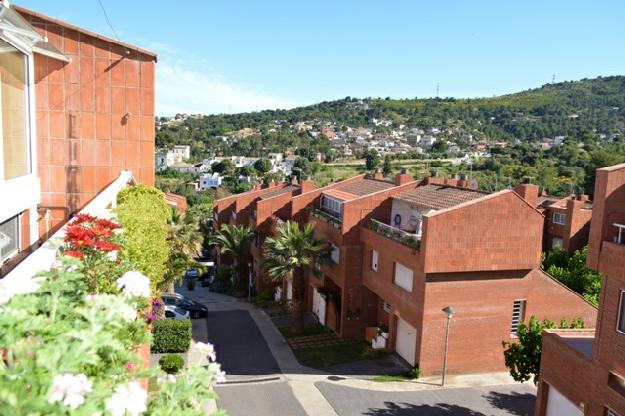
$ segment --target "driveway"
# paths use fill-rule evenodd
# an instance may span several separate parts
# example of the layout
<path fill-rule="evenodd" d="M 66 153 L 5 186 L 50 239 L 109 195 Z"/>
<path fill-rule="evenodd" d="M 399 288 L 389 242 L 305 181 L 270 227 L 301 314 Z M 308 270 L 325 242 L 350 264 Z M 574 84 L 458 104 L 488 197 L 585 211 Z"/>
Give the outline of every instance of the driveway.
<path fill-rule="evenodd" d="M 534 416 L 535 390 L 531 386 L 520 385 L 474 388 L 433 389 L 414 392 L 390 392 L 376 391 L 347 387 L 325 382 L 317 382 L 315 385 L 334 409 L 339 416 L 510 416 Z"/>
<path fill-rule="evenodd" d="M 218 361 L 229 376 L 245 375 L 268 375 L 279 374 L 280 370 L 263 336 L 247 310 L 233 310 L 229 311 L 210 311 L 207 318 L 208 341 L 215 345 Z"/>
<path fill-rule="evenodd" d="M 291 388 L 286 381 L 280 381 L 278 382 L 256 383 L 252 385 L 243 384 L 237 385 L 217 386 L 216 391 L 220 398 L 217 402 L 219 408 L 227 410 L 229 416 L 274 416 L 278 415 L 287 416 L 306 416 L 305 412 L 300 404 L 293 395 Z"/>

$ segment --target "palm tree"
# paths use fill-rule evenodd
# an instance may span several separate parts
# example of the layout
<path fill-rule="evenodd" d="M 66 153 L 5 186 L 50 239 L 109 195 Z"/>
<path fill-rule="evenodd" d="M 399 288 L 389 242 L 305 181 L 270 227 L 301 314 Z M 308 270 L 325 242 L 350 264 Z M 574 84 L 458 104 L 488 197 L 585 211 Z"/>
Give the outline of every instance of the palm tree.
<path fill-rule="evenodd" d="M 235 286 L 240 292 L 243 288 L 243 282 L 246 275 L 247 267 L 247 263 L 250 253 L 250 246 L 254 235 L 249 226 L 223 224 L 219 232 L 211 237 L 210 242 L 220 247 L 222 253 L 228 253 L 232 256 L 233 262 L 233 270 L 235 274 Z"/>
<path fill-rule="evenodd" d="M 187 212 L 186 215 L 181 215 L 177 210 L 172 208 L 169 222 L 170 228 L 168 234 L 167 241 L 171 248 L 167 266 L 167 270 L 165 278 L 161 286 L 162 289 L 168 289 L 173 292 L 173 284 L 176 280 L 180 279 L 184 271 L 196 263 L 194 259 L 200 252 L 203 237 L 198 224 L 199 218 L 191 212 Z"/>
<path fill-rule="evenodd" d="M 287 221 L 285 225 L 278 229 L 280 235 L 267 238 L 264 245 L 264 265 L 268 275 L 272 280 L 281 281 L 285 279 L 292 279 L 293 292 L 292 297 L 292 319 L 291 330 L 293 334 L 301 334 L 304 328 L 303 321 L 303 303 L 305 287 L 306 270 L 314 270 L 314 264 L 319 259 L 325 259 L 328 252 L 328 246 L 322 241 L 314 238 L 314 225 L 310 222 L 301 230 L 296 222 Z"/>

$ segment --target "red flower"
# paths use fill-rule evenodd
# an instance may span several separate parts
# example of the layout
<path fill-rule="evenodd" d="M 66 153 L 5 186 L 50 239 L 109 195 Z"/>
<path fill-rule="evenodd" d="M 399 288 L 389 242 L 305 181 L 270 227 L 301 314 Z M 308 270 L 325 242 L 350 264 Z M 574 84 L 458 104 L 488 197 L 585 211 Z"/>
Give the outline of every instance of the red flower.
<path fill-rule="evenodd" d="M 97 218 L 88 214 L 79 214 L 74 217 L 74 219 L 73 224 L 76 225 L 81 224 L 87 222 L 91 223 L 97 220 Z"/>
<path fill-rule="evenodd" d="M 94 243 L 94 248 L 98 249 L 99 250 L 107 252 L 120 250 L 120 247 L 114 244 L 107 241 L 99 240 Z"/>
<path fill-rule="evenodd" d="M 74 250 L 68 250 L 70 251 L 65 251 L 63 254 L 67 256 L 76 258 L 81 259 L 85 258 L 84 257 L 84 255 L 82 252 Z"/>
<path fill-rule="evenodd" d="M 96 220 L 96 224 L 102 227 L 103 227 L 107 228 L 111 230 L 121 228 L 121 225 L 106 219 L 100 218 Z"/>

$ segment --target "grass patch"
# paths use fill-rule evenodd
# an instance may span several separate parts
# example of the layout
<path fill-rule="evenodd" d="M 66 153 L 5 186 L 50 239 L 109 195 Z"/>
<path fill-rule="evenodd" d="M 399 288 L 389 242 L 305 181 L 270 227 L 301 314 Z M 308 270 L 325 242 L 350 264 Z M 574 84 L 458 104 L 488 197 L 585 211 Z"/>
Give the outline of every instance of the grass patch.
<path fill-rule="evenodd" d="M 329 329 L 319 324 L 312 324 L 308 325 L 305 325 L 304 330 L 302 334 L 294 335 L 291 333 L 291 326 L 278 328 L 282 335 L 287 339 L 295 337 L 317 335 L 326 333 L 330 332 Z"/>
<path fill-rule="evenodd" d="M 391 382 L 406 381 L 415 380 L 419 378 L 421 374 L 419 369 L 415 367 L 409 371 L 400 374 L 392 375 L 383 375 L 375 376 L 370 378 L 371 381 L 380 382 Z"/>
<path fill-rule="evenodd" d="M 373 354 L 370 344 L 366 342 L 353 342 L 321 347 L 304 348 L 293 350 L 296 357 L 301 364 L 313 368 L 322 369 L 333 366 L 367 359 L 380 358 L 388 354 L 388 351 L 380 350 L 375 350 Z"/>

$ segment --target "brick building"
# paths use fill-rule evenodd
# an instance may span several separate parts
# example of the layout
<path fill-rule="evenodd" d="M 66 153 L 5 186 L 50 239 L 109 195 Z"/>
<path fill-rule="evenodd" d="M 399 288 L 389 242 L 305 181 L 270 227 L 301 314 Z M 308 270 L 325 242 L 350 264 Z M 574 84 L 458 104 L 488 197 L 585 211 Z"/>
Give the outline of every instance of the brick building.
<path fill-rule="evenodd" d="M 305 305 L 323 324 L 344 337 L 362 339 L 380 322 L 389 327 L 387 347 L 394 349 L 410 364 L 419 366 L 425 374 L 439 373 L 442 368 L 444 332 L 447 317 L 440 309 L 449 305 L 456 309 L 450 339 L 448 371 L 459 373 L 505 370 L 501 341 L 513 339 L 517 324 L 530 315 L 554 320 L 582 318 L 590 325 L 596 320 L 596 310 L 581 297 L 539 270 L 544 217 L 535 209 L 536 201 L 527 201 L 516 192 L 506 191 L 490 194 L 473 189 L 468 181 L 435 177 L 418 181 L 403 172 L 390 181 L 380 174 L 358 176 L 320 188 L 289 190 L 293 185 L 283 184 L 238 195 L 216 201 L 215 218 L 218 224 L 226 222 L 246 224 L 252 220 L 258 226 L 266 222 L 271 228 L 290 218 L 301 223 L 314 222 L 316 236 L 331 244 L 332 264 L 320 267 L 321 277 L 308 278 Z M 254 258 L 261 258 L 262 241 L 258 241 L 252 249 Z M 255 262 L 255 275 L 263 276 Z M 271 205 L 265 210 L 258 208 Z"/>
<path fill-rule="evenodd" d="M 1 90 L 0 195 L 3 201 L 0 205 L 0 276 L 4 274 L 66 221 L 125 171 L 130 171 L 137 181 L 150 185 L 154 183 L 154 79 L 156 55 L 132 45 L 112 40 L 81 28 L 2 1 L 0 5 L 0 80 Z"/>
<path fill-rule="evenodd" d="M 603 274 L 600 298 L 600 308 L 595 331 L 579 330 L 559 330 L 547 331 L 544 335 L 536 415 L 607 416 L 625 415 L 625 164 L 597 170 L 594 199 L 593 215 L 590 232 L 587 265 Z"/>

